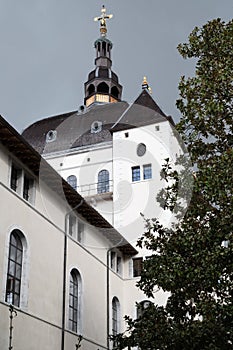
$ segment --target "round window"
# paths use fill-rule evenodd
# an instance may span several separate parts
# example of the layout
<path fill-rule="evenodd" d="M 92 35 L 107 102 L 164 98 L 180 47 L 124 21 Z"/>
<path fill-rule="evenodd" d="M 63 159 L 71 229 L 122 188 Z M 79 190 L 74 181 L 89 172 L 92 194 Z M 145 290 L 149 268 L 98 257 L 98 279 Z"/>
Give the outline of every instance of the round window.
<path fill-rule="evenodd" d="M 146 145 L 144 143 L 140 143 L 139 145 L 138 143 L 137 150 L 137 155 L 141 157 L 142 156 L 146 153 Z"/>
<path fill-rule="evenodd" d="M 55 130 L 50 130 L 46 135 L 46 142 L 51 142 L 55 140 L 57 135 L 57 131 Z"/>
<path fill-rule="evenodd" d="M 100 121 L 94 121 L 91 126 L 91 133 L 97 133 L 101 131 L 102 129 L 102 122 Z"/>

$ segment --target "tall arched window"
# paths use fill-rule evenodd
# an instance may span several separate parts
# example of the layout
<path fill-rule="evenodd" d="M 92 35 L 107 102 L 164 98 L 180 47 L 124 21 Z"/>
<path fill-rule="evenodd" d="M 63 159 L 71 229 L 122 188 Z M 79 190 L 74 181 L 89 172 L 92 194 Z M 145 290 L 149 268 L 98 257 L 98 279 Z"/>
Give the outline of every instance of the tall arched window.
<path fill-rule="evenodd" d="M 119 301 L 117 297 L 114 297 L 112 300 L 112 335 L 115 336 L 119 333 L 120 329 L 119 325 L 120 323 L 120 305 Z"/>
<path fill-rule="evenodd" d="M 7 273 L 6 290 L 5 301 L 16 306 L 20 307 L 20 298 L 22 273 L 23 255 L 23 246 L 21 238 L 21 232 L 18 230 L 13 230 L 10 236 L 9 252 L 8 259 L 8 268 Z"/>
<path fill-rule="evenodd" d="M 98 174 L 98 178 L 97 191 L 98 193 L 102 193 L 109 192 L 109 172 L 106 170 L 101 170 Z"/>
<path fill-rule="evenodd" d="M 77 269 L 72 269 L 71 273 L 70 274 L 69 297 L 69 329 L 72 331 L 77 333 L 80 327 L 80 302 L 81 280 L 80 275 Z"/>
<path fill-rule="evenodd" d="M 67 177 L 67 181 L 70 186 L 72 186 L 76 191 L 77 187 L 77 177 L 75 175 L 71 175 Z"/>

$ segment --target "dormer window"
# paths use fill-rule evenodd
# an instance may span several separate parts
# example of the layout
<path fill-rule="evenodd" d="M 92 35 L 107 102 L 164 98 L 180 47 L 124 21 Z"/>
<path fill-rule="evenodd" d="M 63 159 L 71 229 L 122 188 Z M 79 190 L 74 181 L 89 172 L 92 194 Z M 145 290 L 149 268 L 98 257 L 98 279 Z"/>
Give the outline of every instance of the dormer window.
<path fill-rule="evenodd" d="M 57 131 L 55 130 L 50 130 L 46 135 L 46 142 L 52 142 L 56 140 L 57 135 Z"/>
<path fill-rule="evenodd" d="M 102 129 L 102 122 L 100 121 L 94 121 L 91 126 L 91 133 L 97 133 L 101 131 Z"/>

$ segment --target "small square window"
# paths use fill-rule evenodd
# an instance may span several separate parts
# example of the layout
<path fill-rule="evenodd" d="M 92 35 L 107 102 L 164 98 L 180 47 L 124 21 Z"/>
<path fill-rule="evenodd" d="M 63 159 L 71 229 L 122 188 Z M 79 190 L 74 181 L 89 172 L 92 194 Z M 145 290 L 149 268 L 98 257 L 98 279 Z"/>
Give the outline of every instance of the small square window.
<path fill-rule="evenodd" d="M 143 165 L 143 178 L 144 180 L 149 179 L 153 178 L 152 177 L 152 168 L 151 164 L 145 164 L 147 165 Z"/>
<path fill-rule="evenodd" d="M 133 182 L 138 181 L 140 181 L 140 166 L 134 166 L 136 167 L 132 167 L 132 180 Z"/>

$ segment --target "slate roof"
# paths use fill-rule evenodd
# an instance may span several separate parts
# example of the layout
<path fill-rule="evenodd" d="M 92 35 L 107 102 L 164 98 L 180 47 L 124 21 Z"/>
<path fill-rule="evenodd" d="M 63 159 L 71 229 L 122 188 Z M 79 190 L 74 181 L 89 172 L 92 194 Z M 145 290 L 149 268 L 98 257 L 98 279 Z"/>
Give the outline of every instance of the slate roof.
<path fill-rule="evenodd" d="M 76 111 L 43 119 L 29 126 L 22 134 L 25 139 L 41 154 L 68 150 L 73 148 L 96 144 L 112 140 L 112 132 L 133 128 L 165 121 L 172 121 L 162 111 L 146 90 L 144 89 L 132 105 L 124 101 L 113 103 L 92 106 L 82 113 Z M 96 121 L 102 122 L 102 131 L 95 133 L 91 133 L 91 125 Z M 56 139 L 52 142 L 46 142 L 46 135 L 51 130 L 56 130 Z"/>
<path fill-rule="evenodd" d="M 92 207 L 88 204 L 80 194 L 75 190 L 50 166 L 33 147 L 29 145 L 21 135 L 9 124 L 6 121 L 1 115 L 0 117 L 0 142 L 3 146 L 26 166 L 27 166 L 34 175 L 42 181 L 63 200 L 65 199 L 71 208 L 79 214 L 100 231 L 102 235 L 106 237 L 114 246 L 121 242 L 121 244 L 118 248 L 123 254 L 130 255 L 135 255 L 137 251 L 117 230 Z M 65 118 L 64 114 L 61 118 Z"/>

